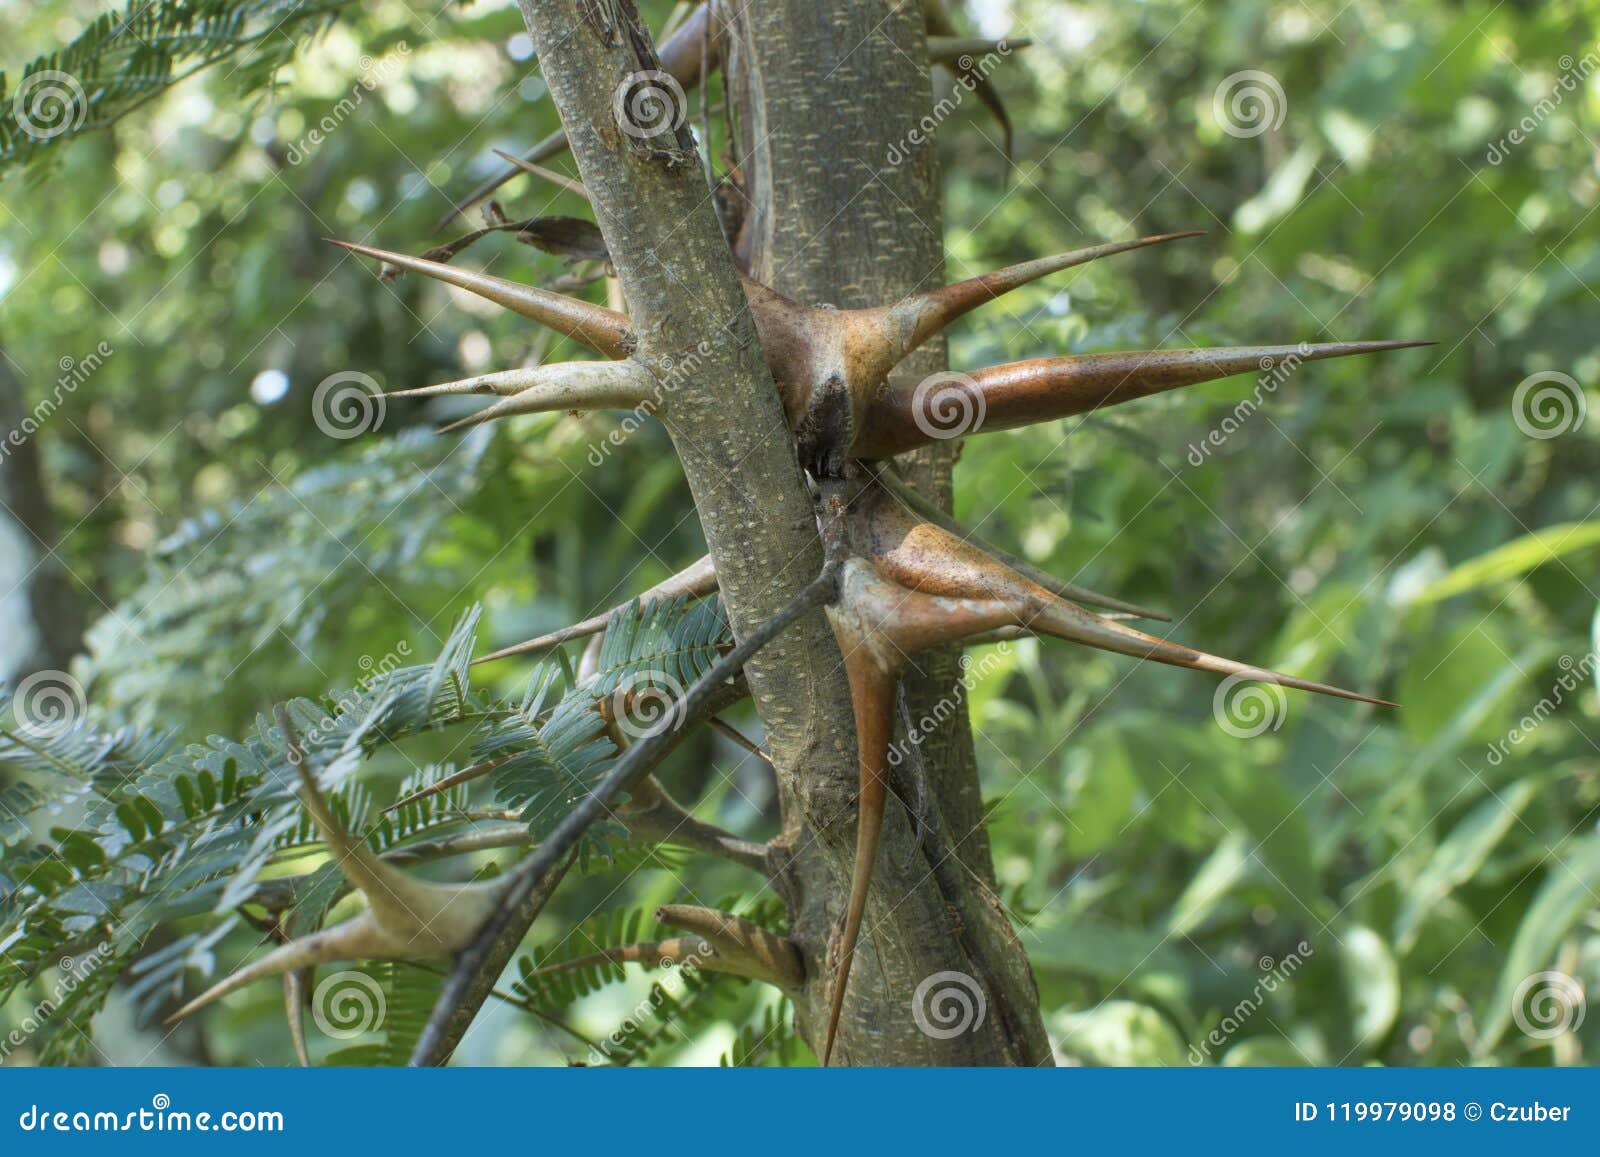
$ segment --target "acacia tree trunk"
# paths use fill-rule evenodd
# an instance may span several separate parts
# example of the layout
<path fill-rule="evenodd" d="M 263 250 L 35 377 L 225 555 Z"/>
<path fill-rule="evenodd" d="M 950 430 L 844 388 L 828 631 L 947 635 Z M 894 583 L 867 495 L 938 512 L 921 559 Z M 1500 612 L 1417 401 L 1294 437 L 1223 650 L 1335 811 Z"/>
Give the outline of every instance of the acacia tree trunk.
<path fill-rule="evenodd" d="M 614 262 L 640 345 L 635 357 L 674 385 L 658 411 L 680 455 L 716 565 L 734 633 L 741 639 L 795 596 L 820 570 L 823 554 L 793 444 L 686 126 L 643 143 L 617 128 L 612 102 L 624 80 L 660 67 L 632 0 L 521 0 L 526 22 Z M 729 89 L 740 121 L 747 188 L 754 200 L 752 275 L 799 299 L 848 306 L 886 302 L 943 274 L 936 159 L 931 147 L 910 145 L 911 129 L 932 104 L 921 5 L 878 0 L 756 0 L 736 13 Z M 959 708 L 906 765 L 922 767 L 931 807 L 920 841 L 904 811 L 891 802 L 835 1057 L 850 1064 L 1041 1064 L 1050 1058 L 1027 960 L 995 896 L 971 743 L 953 654 L 923 659 L 905 695 L 914 718 L 938 700 Z M 760 654 L 746 670 L 779 781 L 784 830 L 775 844 L 775 885 L 786 901 L 808 979 L 795 998 L 799 1028 L 815 1048 L 821 1046 L 836 961 L 830 957 L 850 889 L 858 776 L 851 708 L 840 653 L 822 614 L 814 611 Z M 915 462 L 913 480 L 948 502 L 950 451 Z M 900 372 L 918 379 L 945 364 L 942 344 L 909 358 Z M 941 1021 L 959 988 L 976 1007 L 954 1034 Z M 896 167 L 887 162 L 897 141 L 910 157 Z"/>
<path fill-rule="evenodd" d="M 752 277 L 800 301 L 849 308 L 880 304 L 944 281 L 942 218 L 936 146 L 912 130 L 933 104 L 921 4 L 864 0 L 768 0 L 738 10 L 729 74 L 741 127 L 740 156 L 752 202 L 747 231 Z M 944 831 L 940 847 L 919 849 L 905 811 L 891 806 L 841 1033 L 841 1055 L 851 1063 L 1040 1064 L 1050 1059 L 1033 981 L 1021 947 L 990 888 L 994 880 L 958 654 L 949 648 L 918 656 L 905 675 L 909 716 L 944 720 L 918 737 L 920 764 Z M 796 936 L 812 960 L 845 905 L 838 880 L 797 861 L 789 878 L 797 906 Z M 924 982 L 942 972 L 959 972 L 977 984 L 993 1023 L 945 1039 L 923 1031 L 942 991 L 960 980 Z M 797 845 L 818 837 L 812 819 L 833 820 L 811 777 L 801 776 L 785 808 L 786 836 Z M 945 444 L 910 456 L 910 481 L 948 508 L 954 447 Z M 911 354 L 895 372 L 893 383 L 918 381 L 947 367 L 943 338 Z M 809 988 L 809 1037 L 817 1040 L 828 988 L 825 976 Z M 911 750 L 902 733 L 897 750 Z"/>

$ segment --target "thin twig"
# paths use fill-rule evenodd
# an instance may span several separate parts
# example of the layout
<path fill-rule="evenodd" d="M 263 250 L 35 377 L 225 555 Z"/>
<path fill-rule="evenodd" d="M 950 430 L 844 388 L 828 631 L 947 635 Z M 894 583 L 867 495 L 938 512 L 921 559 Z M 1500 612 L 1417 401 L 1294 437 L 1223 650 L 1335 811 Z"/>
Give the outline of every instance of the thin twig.
<path fill-rule="evenodd" d="M 567 814 L 535 852 L 514 870 L 511 885 L 500 908 L 459 957 L 408 1062 L 415 1067 L 443 1064 L 454 1049 L 506 963 L 553 892 L 589 827 L 605 813 L 612 802 L 646 776 L 682 740 L 685 722 L 700 717 L 723 685 L 740 672 L 751 658 L 798 619 L 837 596 L 838 563 L 830 559 L 819 576 L 804 588 L 791 602 L 759 626 L 690 687 L 680 702 L 678 726 L 644 736 L 624 753 L 596 787 Z"/>

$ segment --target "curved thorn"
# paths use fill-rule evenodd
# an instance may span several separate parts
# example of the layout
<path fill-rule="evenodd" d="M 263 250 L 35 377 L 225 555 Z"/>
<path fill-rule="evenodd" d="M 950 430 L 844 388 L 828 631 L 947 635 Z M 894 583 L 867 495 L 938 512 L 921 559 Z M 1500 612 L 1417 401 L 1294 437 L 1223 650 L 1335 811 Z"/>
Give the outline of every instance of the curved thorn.
<path fill-rule="evenodd" d="M 538 367 L 536 372 L 542 380 L 537 384 L 507 397 L 473 414 L 440 427 L 440 434 L 460 430 L 512 415 L 561 411 L 584 411 L 600 409 L 635 409 L 647 401 L 654 380 L 643 366 L 630 360 L 613 362 L 580 362 L 560 363 Z"/>
<path fill-rule="evenodd" d="M 625 357 L 632 346 L 630 322 L 625 315 L 601 306 L 531 286 L 429 260 L 326 237 L 330 243 L 449 284 L 477 295 L 560 332 L 589 347 L 614 359 Z"/>
<path fill-rule="evenodd" d="M 472 666 L 519 654 L 547 650 L 578 638 L 596 634 L 604 630 L 612 615 L 629 603 L 665 600 L 682 595 L 696 600 L 718 590 L 714 563 L 708 554 L 627 602 L 569 627 L 505 648 L 473 660 Z"/>
<path fill-rule="evenodd" d="M 499 371 L 441 384 L 388 392 L 380 396 L 388 398 L 421 398 L 458 395 L 484 395 L 511 396 L 538 385 L 546 380 L 542 375 L 544 365 Z"/>
<path fill-rule="evenodd" d="M 862 433 L 851 452 L 867 459 L 888 457 L 928 443 L 950 423 L 938 413 L 951 400 L 947 390 L 957 390 L 978 419 L 960 435 L 1009 429 L 1071 416 L 1184 387 L 1246 373 L 1281 375 L 1303 362 L 1369 354 L 1436 344 L 1430 341 L 1375 341 L 1163 351 L 1137 351 L 1030 360 L 977 370 L 919 398 L 914 387 L 883 392 L 871 402 Z M 975 390 L 979 400 L 975 405 L 968 395 Z"/>
<path fill-rule="evenodd" d="M 767 982 L 783 989 L 795 989 L 803 985 L 805 977 L 803 962 L 798 950 L 792 941 L 733 913 L 698 906 L 664 905 L 655 910 L 655 919 L 660 923 L 696 934 L 716 949 L 725 970 Z"/>
<path fill-rule="evenodd" d="M 1005 294 L 1046 276 L 1106 257 L 1154 245 L 1204 235 L 1204 231 L 1190 230 L 1151 236 L 1089 247 L 1013 265 L 976 277 L 953 283 L 933 291 L 908 297 L 890 307 L 895 323 L 910 330 L 903 356 L 965 314 Z"/>
<path fill-rule="evenodd" d="M 306 989 L 314 970 L 308 969 L 298 969 L 283 973 L 283 987 L 286 1017 L 294 1051 L 300 1066 L 309 1068 L 311 1064 L 307 1047 L 304 1025 L 304 1013 L 307 995 Z"/>
<path fill-rule="evenodd" d="M 393 942 L 379 928 L 369 910 L 343 923 L 282 945 L 213 985 L 166 1018 L 165 1023 L 172 1023 L 258 980 L 325 963 L 381 957 L 393 948 Z"/>
<path fill-rule="evenodd" d="M 586 199 L 589 197 L 587 189 L 582 183 L 566 175 L 495 148 L 494 154 L 525 172 L 538 177 Z"/>
<path fill-rule="evenodd" d="M 824 1068 L 830 1063 L 864 913 L 882 827 L 888 771 L 888 754 L 891 737 L 894 676 L 865 642 L 853 638 L 830 613 L 844 656 L 857 734 L 859 786 L 856 847 L 844 926 L 839 943 L 837 972 L 832 981 L 823 1047 L 819 1058 Z"/>
<path fill-rule="evenodd" d="M 1203 652 L 1144 633 L 1094 614 L 1034 582 L 970 542 L 933 523 L 916 521 L 895 505 L 885 491 L 867 492 L 859 544 L 882 574 L 903 589 L 928 596 L 934 601 L 919 605 L 909 600 L 895 611 L 891 637 L 907 655 L 936 641 L 944 641 L 961 625 L 954 609 L 965 601 L 1005 608 L 1004 621 L 982 624 L 983 633 L 1007 624 L 1104 650 L 1171 665 L 1255 679 L 1320 694 L 1390 706 L 1387 701 Z"/>
<path fill-rule="evenodd" d="M 952 515 L 944 511 L 887 470 L 880 470 L 876 477 L 890 493 L 917 513 L 959 537 L 975 544 L 1039 585 L 1065 598 L 1114 611 L 1121 617 L 1171 621 L 1170 615 L 1095 592 L 1089 589 L 1056 577 L 1026 561 L 1001 550 L 959 524 Z"/>
<path fill-rule="evenodd" d="M 1047 605 L 1038 607 L 1020 624 L 1032 630 L 1100 649 L 1170 665 L 1252 679 L 1318 694 L 1388 707 L 1400 707 L 1397 703 L 1195 650 L 1104 619 L 1056 598 Z"/>

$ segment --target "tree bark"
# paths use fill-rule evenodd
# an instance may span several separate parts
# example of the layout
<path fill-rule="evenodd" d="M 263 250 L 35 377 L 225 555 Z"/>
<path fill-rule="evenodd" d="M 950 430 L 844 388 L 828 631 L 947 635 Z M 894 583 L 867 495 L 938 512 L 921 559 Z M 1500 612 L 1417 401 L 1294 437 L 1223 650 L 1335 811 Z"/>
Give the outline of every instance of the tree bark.
<path fill-rule="evenodd" d="M 787 603 L 822 567 L 816 521 L 790 436 L 686 123 L 641 135 L 624 125 L 632 86 L 660 68 L 632 0 L 521 0 L 525 21 L 617 270 L 639 345 L 634 354 L 666 386 L 658 411 L 680 455 L 716 566 L 733 630 L 740 639 Z M 925 112 L 931 101 L 919 7 L 893 8 L 868 0 L 755 4 L 742 15 L 735 98 L 745 131 L 761 142 L 763 123 L 794 138 L 752 150 L 750 176 L 765 189 L 757 274 L 802 297 L 844 305 L 886 300 L 942 273 L 932 152 L 877 185 L 866 170 L 829 174 L 844 148 L 872 163 Z M 948 826 L 921 843 L 897 810 L 887 826 L 836 1057 L 854 1064 L 1038 1064 L 1049 1057 L 1027 961 L 994 896 L 965 713 L 928 746 L 928 783 Z M 821 612 L 809 614 L 750 663 L 747 674 L 779 781 L 784 823 L 773 858 L 807 976 L 795 999 L 801 1032 L 820 1048 L 833 976 L 828 953 L 847 902 L 853 857 L 857 769 L 851 708 L 839 650 Z M 913 685 L 913 704 L 960 694 L 948 656 Z M 921 463 L 920 481 L 938 496 L 948 498 L 948 456 Z M 942 1020 L 953 984 L 977 1007 L 956 1033 Z M 941 349 L 910 363 L 905 372 L 920 375 L 943 364 Z"/>
<path fill-rule="evenodd" d="M 936 147 L 912 131 L 932 105 L 922 5 L 870 0 L 773 0 L 745 6 L 735 15 L 729 81 L 741 128 L 740 157 L 751 202 L 745 230 L 753 277 L 798 300 L 847 308 L 882 304 L 943 281 L 943 237 Z M 1031 969 L 991 885 L 994 878 L 957 651 L 946 649 L 919 656 L 907 670 L 905 696 L 910 717 L 945 721 L 920 737 L 920 763 L 943 830 L 938 849 L 920 848 L 906 814 L 891 806 L 841 1030 L 839 1056 L 852 1064 L 1042 1064 L 1050 1061 Z M 786 784 L 784 840 L 796 851 L 780 884 L 790 897 L 794 936 L 813 963 L 843 909 L 848 890 L 807 849 L 839 839 L 837 800 L 814 774 Z M 987 1010 L 983 1024 L 946 1037 L 934 1005 L 963 981 L 930 977 L 958 972 L 976 984 Z M 948 509 L 954 446 L 940 446 L 906 458 L 911 482 Z M 942 339 L 907 357 L 893 380 L 915 382 L 947 366 Z M 800 1017 L 813 1043 L 819 1036 L 829 984 L 813 970 Z"/>

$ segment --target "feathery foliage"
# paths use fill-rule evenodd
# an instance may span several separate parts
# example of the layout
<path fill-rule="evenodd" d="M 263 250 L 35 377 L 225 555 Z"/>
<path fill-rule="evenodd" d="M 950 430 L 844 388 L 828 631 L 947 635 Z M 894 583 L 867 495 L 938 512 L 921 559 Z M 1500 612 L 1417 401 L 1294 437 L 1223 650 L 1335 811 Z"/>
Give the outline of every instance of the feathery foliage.
<path fill-rule="evenodd" d="M 135 0 L 119 12 L 104 12 L 61 50 L 43 55 L 25 65 L 13 91 L 0 71 L 0 171 L 37 162 L 77 135 L 108 126 L 201 69 L 233 57 L 240 57 L 230 78 L 243 98 L 268 88 L 302 42 L 325 30 L 350 4 L 350 0 L 170 0 L 148 4 Z"/>

